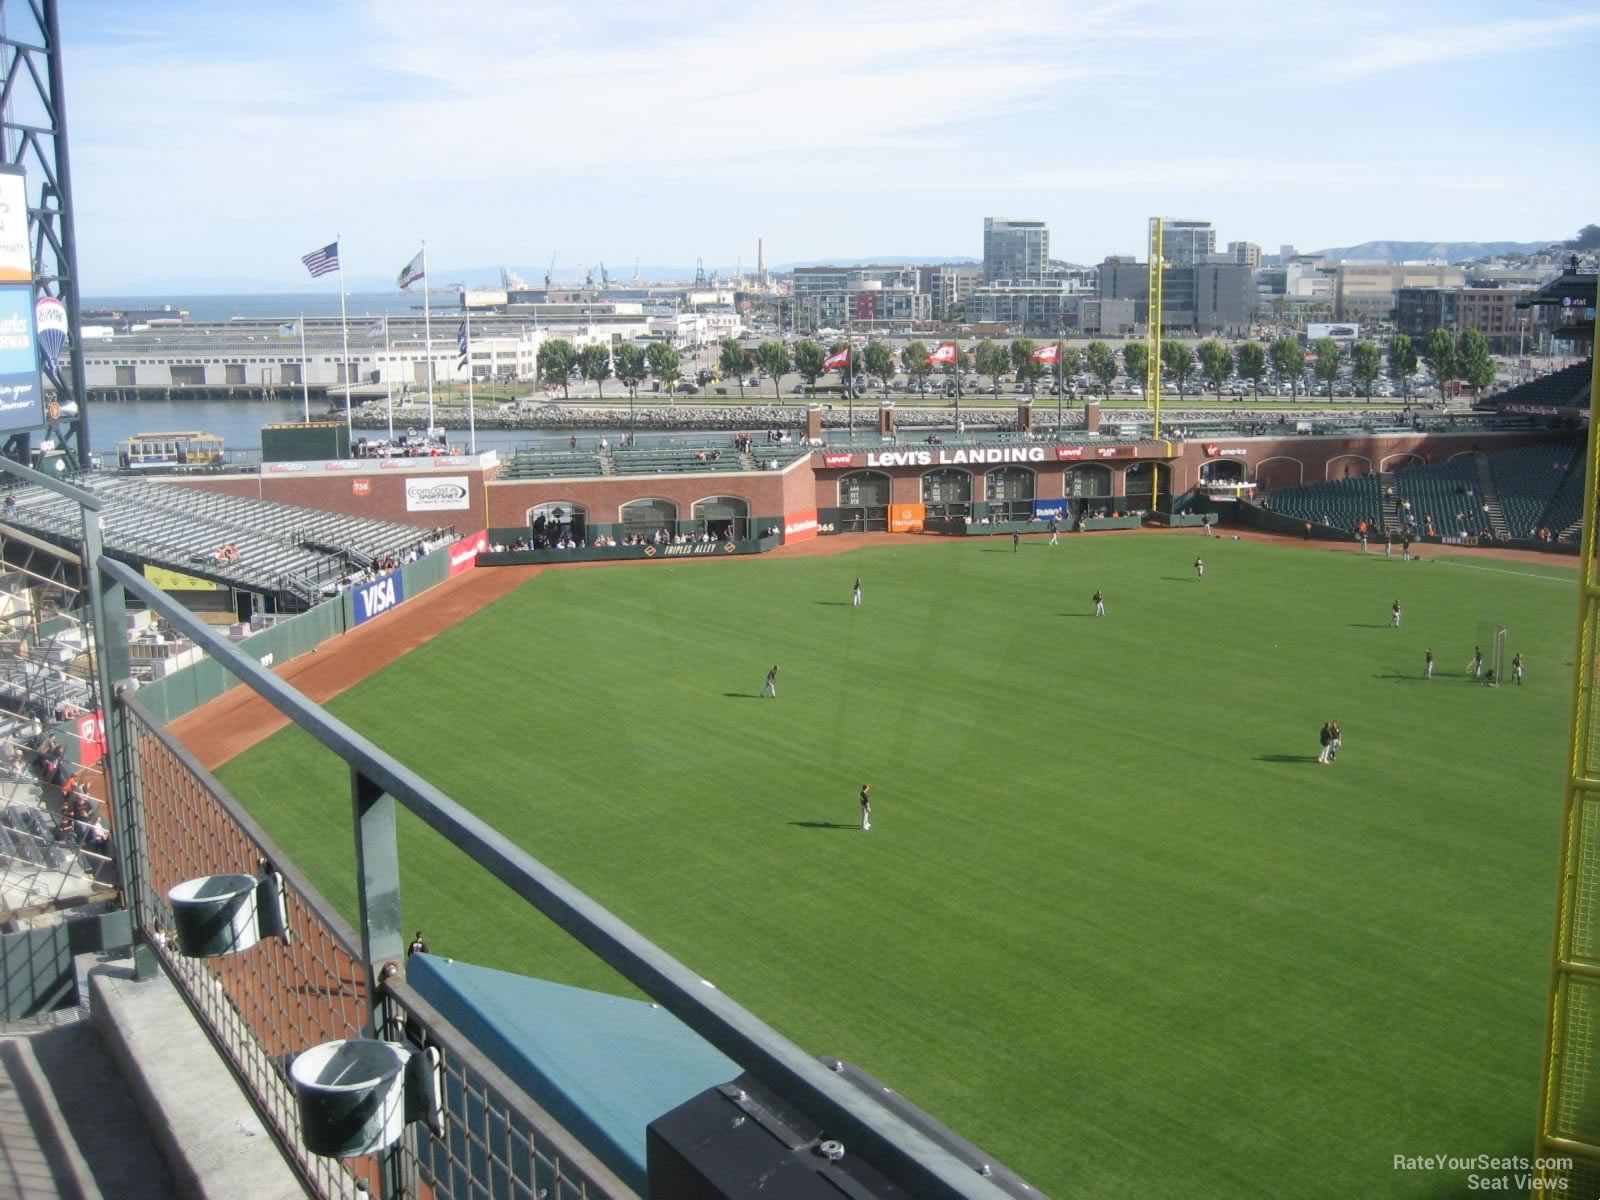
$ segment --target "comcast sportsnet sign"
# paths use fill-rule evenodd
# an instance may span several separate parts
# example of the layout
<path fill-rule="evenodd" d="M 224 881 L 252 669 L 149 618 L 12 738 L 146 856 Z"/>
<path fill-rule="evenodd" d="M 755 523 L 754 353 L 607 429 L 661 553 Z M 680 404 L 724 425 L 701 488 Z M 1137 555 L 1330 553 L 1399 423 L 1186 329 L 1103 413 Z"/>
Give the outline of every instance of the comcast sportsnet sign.
<path fill-rule="evenodd" d="M 464 510 L 470 508 L 470 496 L 467 477 L 419 475 L 405 480 L 406 510 L 412 512 L 458 510 Z"/>

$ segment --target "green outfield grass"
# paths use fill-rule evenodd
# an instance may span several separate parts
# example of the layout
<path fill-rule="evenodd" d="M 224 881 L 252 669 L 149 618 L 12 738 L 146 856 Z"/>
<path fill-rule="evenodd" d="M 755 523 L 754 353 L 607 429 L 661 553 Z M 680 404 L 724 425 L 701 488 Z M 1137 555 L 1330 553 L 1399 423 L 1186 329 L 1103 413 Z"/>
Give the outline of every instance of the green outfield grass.
<path fill-rule="evenodd" d="M 1465 558 L 1414 563 L 1182 534 L 1027 539 L 952 539 L 816 559 L 765 559 L 548 572 L 333 702 L 334 710 L 808 1049 L 856 1060 L 1055 1196 L 1436 1197 L 1467 1194 L 1464 1176 L 1392 1170 L 1394 1154 L 1531 1155 L 1549 955 L 1575 598 L 1572 572 Z M 403 813 L 405 921 L 448 956 L 608 990 L 628 987 Z M 221 776 L 344 912 L 354 915 L 347 768 L 297 731 L 285 731 L 222 769 Z M 1527 685 L 1486 689 L 1463 678 L 1479 618 L 1502 621 L 1530 665 Z M 1346 751 L 1332 768 L 1316 764 L 1318 727 L 1328 718 L 1343 722 Z M 874 830 L 859 832 L 856 794 L 873 784 Z M 782 665 L 779 699 L 756 698 L 771 664 Z M 1106 591 L 1109 616 L 1090 616 L 1095 588 Z M 1441 676 L 1420 678 L 1431 645 Z M 1386 628 L 1398 596 L 1406 625 Z M 848 605 L 859 574 L 866 605 Z"/>

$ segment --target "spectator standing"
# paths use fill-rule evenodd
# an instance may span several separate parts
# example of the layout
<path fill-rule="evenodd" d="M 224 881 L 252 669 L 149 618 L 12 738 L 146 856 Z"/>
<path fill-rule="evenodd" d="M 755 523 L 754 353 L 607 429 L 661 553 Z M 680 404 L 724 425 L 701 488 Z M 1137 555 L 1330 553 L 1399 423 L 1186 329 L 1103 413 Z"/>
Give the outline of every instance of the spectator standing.
<path fill-rule="evenodd" d="M 420 953 L 424 954 L 429 952 L 429 948 L 423 937 L 422 931 L 418 930 L 407 948 L 407 958 Z"/>

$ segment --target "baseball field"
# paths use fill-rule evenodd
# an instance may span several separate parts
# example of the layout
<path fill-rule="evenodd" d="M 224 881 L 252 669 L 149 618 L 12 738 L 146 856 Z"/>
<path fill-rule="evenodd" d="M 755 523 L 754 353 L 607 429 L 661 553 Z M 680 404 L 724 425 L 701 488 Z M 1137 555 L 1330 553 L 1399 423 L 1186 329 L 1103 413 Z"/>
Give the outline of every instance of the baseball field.
<path fill-rule="evenodd" d="M 857 1061 L 1052 1195 L 1423 1197 L 1466 1194 L 1463 1176 L 1394 1169 L 1395 1155 L 1531 1155 L 1547 982 L 1575 599 L 1570 569 L 1439 555 L 1422 562 L 1207 538 L 1185 533 L 1119 536 L 936 541 L 809 557 L 547 571 L 333 700 L 332 709 L 806 1048 Z M 404 910 L 437 954 L 626 994 L 628 986 L 403 813 Z M 293 729 L 269 738 L 218 773 L 336 904 L 354 918 L 347 767 Z M 1480 619 L 1502 622 L 1529 669 L 1523 686 L 1474 684 L 1466 671 Z M 1345 747 L 1334 765 L 1318 764 L 1318 729 L 1340 721 Z M 860 831 L 857 793 L 872 784 L 873 830 Z M 758 695 L 772 665 L 781 667 L 776 699 Z"/>

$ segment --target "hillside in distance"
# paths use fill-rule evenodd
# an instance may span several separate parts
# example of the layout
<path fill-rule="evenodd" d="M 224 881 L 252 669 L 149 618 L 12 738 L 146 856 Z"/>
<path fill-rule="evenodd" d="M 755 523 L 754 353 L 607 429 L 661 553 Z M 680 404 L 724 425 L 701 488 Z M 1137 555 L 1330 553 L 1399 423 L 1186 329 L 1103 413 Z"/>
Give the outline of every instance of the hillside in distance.
<path fill-rule="evenodd" d="M 1538 242 L 1491 241 L 1484 242 L 1368 241 L 1355 246 L 1330 248 L 1313 252 L 1331 259 L 1362 260 L 1390 263 L 1437 259 L 1453 264 L 1495 255 L 1534 253 L 1556 243 L 1557 239 Z"/>

